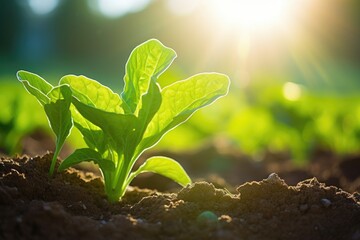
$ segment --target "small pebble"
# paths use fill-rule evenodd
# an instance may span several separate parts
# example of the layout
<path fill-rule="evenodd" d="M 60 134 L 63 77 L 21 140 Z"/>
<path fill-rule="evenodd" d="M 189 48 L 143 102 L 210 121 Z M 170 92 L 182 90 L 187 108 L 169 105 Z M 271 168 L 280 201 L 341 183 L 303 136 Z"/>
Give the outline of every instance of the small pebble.
<path fill-rule="evenodd" d="M 202 213 L 198 215 L 197 219 L 196 219 L 199 224 L 213 224 L 218 222 L 218 218 L 216 214 L 211 211 L 206 211 L 202 212 Z"/>
<path fill-rule="evenodd" d="M 301 204 L 299 207 L 300 211 L 303 212 L 304 212 L 309 209 L 309 208 L 308 204 Z"/>
<path fill-rule="evenodd" d="M 145 221 L 145 220 L 141 218 L 137 218 L 139 219 L 136 219 L 136 222 L 140 224 L 144 223 Z"/>
<path fill-rule="evenodd" d="M 46 211 L 50 211 L 52 209 L 50 205 L 48 204 L 44 204 L 43 209 Z"/>
<path fill-rule="evenodd" d="M 324 198 L 322 199 L 321 200 L 322 205 L 326 208 L 330 207 L 332 203 L 331 202 L 329 199 Z"/>

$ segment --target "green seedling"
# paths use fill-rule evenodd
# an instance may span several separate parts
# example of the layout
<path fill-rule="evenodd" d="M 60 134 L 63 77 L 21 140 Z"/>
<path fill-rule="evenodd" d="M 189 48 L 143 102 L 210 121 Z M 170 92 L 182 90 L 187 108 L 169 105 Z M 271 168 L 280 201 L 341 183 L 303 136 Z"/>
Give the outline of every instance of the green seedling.
<path fill-rule="evenodd" d="M 17 78 L 21 81 L 28 92 L 36 97 L 39 102 L 43 106 L 51 128 L 56 136 L 56 146 L 55 150 L 51 164 L 49 173 L 51 177 L 54 171 L 57 157 L 66 139 L 70 133 L 73 124 L 70 110 L 69 110 L 71 102 L 72 96 L 71 90 L 68 85 L 61 85 L 54 87 L 39 76 L 25 71 L 19 71 L 17 74 Z"/>
<path fill-rule="evenodd" d="M 77 149 L 61 163 L 58 170 L 63 170 L 75 164 L 85 161 L 92 161 L 98 164 L 103 176 L 105 187 L 105 191 L 110 201 L 116 202 L 122 197 L 133 178 L 144 172 L 153 172 L 169 178 L 183 186 L 192 182 L 180 164 L 170 158 L 158 156 L 149 158 L 138 168 L 134 170 L 134 165 L 142 153 L 153 146 L 169 131 L 185 121 L 197 110 L 213 102 L 220 97 L 227 94 L 229 86 L 229 80 L 227 76 L 219 73 L 202 73 L 162 88 L 157 83 L 158 78 L 170 65 L 176 57 L 175 51 L 165 46 L 158 41 L 153 39 L 141 44 L 133 50 L 126 65 L 126 69 L 123 92 L 119 95 L 96 81 L 83 76 L 67 75 L 60 80 L 58 87 L 53 87 L 37 76 L 28 72 L 20 71 L 18 75 L 30 93 L 36 96 L 46 109 L 50 124 L 58 139 L 62 136 L 67 136 L 73 122 L 83 136 L 88 148 Z M 58 150 L 63 142 L 61 137 L 56 149 Z M 58 89 L 59 94 L 50 94 L 54 89 Z M 58 125 L 67 125 L 58 130 Z M 53 105 L 47 107 L 48 101 Z M 39 84 L 40 79 L 45 82 Z M 54 100 L 50 97 L 54 95 Z M 66 111 L 62 111 L 63 107 Z"/>

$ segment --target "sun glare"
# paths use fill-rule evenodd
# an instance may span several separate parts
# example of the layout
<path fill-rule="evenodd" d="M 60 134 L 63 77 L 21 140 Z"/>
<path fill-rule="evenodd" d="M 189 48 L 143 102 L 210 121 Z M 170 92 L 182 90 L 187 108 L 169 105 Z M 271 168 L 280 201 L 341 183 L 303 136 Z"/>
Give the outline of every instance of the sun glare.
<path fill-rule="evenodd" d="M 228 27 L 238 27 L 247 30 L 256 30 L 280 26 L 287 21 L 291 11 L 292 0 L 212 0 L 211 8 L 218 22 Z"/>

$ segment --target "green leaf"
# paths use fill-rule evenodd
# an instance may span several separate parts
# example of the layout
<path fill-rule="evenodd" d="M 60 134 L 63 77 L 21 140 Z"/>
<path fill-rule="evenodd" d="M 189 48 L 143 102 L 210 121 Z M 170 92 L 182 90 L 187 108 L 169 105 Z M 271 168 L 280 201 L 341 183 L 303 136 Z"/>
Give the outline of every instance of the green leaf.
<path fill-rule="evenodd" d="M 109 88 L 103 85 L 96 81 L 91 79 L 84 76 L 67 75 L 60 80 L 60 84 L 69 84 L 73 92 L 73 95 L 80 101 L 85 104 L 90 105 L 102 110 L 110 112 L 121 113 L 125 113 L 121 107 L 122 101 L 119 95 L 115 93 Z"/>
<path fill-rule="evenodd" d="M 22 70 L 21 70 L 17 72 L 17 76 L 20 81 L 28 81 L 30 85 L 42 92 L 43 94 L 47 95 L 51 90 L 53 86 L 46 81 L 38 75 L 33 73 Z"/>
<path fill-rule="evenodd" d="M 153 172 L 169 178 L 184 187 L 185 186 L 191 183 L 191 179 L 190 178 L 180 164 L 171 158 L 159 156 L 155 156 L 148 159 L 134 172 L 130 175 L 129 179 L 129 183 L 130 183 L 132 179 L 141 173 L 148 172 Z"/>
<path fill-rule="evenodd" d="M 134 132 L 134 126 L 136 125 L 137 119 L 134 115 L 124 114 L 119 114 L 111 112 L 107 112 L 93 107 L 85 104 L 81 102 L 74 97 L 72 102 L 80 113 L 83 116 L 93 124 L 101 128 L 105 135 L 108 139 L 109 143 L 118 151 L 123 150 L 126 143 L 126 140 L 130 133 Z"/>
<path fill-rule="evenodd" d="M 21 70 L 17 72 L 17 77 L 18 79 L 24 86 L 29 93 L 36 97 L 39 102 L 43 105 L 50 102 L 50 100 L 48 96 L 46 96 L 51 90 L 53 88 L 52 85 L 45 81 L 44 79 L 37 75 L 26 71 Z"/>
<path fill-rule="evenodd" d="M 104 134 L 102 130 L 98 127 L 90 122 L 86 120 L 84 124 L 82 124 L 74 118 L 74 125 L 81 133 L 84 140 L 88 147 L 97 151 L 102 154 L 106 151 L 106 144 Z M 74 116 L 73 111 L 72 109 L 72 116 Z M 71 108 L 73 107 L 72 105 Z"/>
<path fill-rule="evenodd" d="M 162 102 L 158 112 L 154 115 L 145 132 L 143 139 L 138 148 L 138 153 L 150 147 L 157 143 L 165 133 L 188 119 L 196 110 L 212 103 L 218 98 L 227 94 L 230 82 L 229 78 L 225 75 L 216 73 L 203 73 L 191 77 L 185 80 L 176 82 L 164 88 L 161 93 L 162 97 Z"/>
<path fill-rule="evenodd" d="M 72 97 L 72 93 L 68 85 L 62 85 L 53 88 L 48 95 L 52 101 L 44 105 L 44 109 L 45 111 L 51 127 L 56 136 L 56 147 L 50 169 L 50 175 L 52 175 L 55 167 L 55 163 L 58 155 L 66 139 L 70 133 L 73 123 L 70 110 L 70 106 Z"/>
<path fill-rule="evenodd" d="M 70 109 L 73 119 L 75 127 L 80 131 L 82 135 L 84 140 L 89 147 L 100 152 L 100 153 L 104 153 L 106 149 L 106 144 L 104 140 L 105 139 L 103 131 L 97 126 L 93 124 L 81 115 L 74 105 L 70 105 Z"/>
<path fill-rule="evenodd" d="M 96 81 L 91 79 L 84 76 L 67 75 L 63 77 L 60 81 L 60 83 L 69 84 L 73 92 L 73 95 L 81 102 L 88 105 L 107 111 L 119 113 L 123 113 L 124 112 L 121 106 L 122 102 L 120 96 L 107 87 L 101 84 Z M 90 121 L 82 116 L 75 107 L 70 107 L 72 114 L 76 126 L 82 134 L 85 141 L 90 148 L 97 150 L 101 153 L 104 153 L 106 150 L 105 136 L 98 126 L 95 125 Z"/>
<path fill-rule="evenodd" d="M 157 83 L 151 82 L 148 92 L 142 97 L 142 106 L 139 112 L 138 121 L 136 128 L 136 134 L 132 137 L 128 139 L 128 144 L 130 147 L 128 148 L 129 154 L 133 154 L 135 159 L 138 156 L 134 154 L 135 149 L 140 142 L 147 127 L 149 123 L 153 117 L 159 109 L 161 105 L 162 98 L 161 96 L 160 89 Z"/>
<path fill-rule="evenodd" d="M 149 87 L 150 81 L 155 81 L 160 74 L 167 69 L 175 58 L 176 54 L 174 50 L 165 46 L 160 42 L 158 40 L 152 39 L 140 45 L 133 50 L 126 65 L 126 73 L 124 79 L 125 84 L 124 89 L 121 95 L 126 105 L 125 109 L 129 109 L 130 113 L 136 113 L 138 104 L 142 96 L 148 91 Z"/>
<path fill-rule="evenodd" d="M 115 170 L 115 166 L 113 162 L 109 160 L 105 159 L 102 158 L 101 154 L 92 149 L 86 148 L 82 148 L 84 149 L 79 149 L 75 150 L 72 154 L 62 161 L 58 169 L 58 171 L 62 171 L 69 167 L 73 166 L 74 165 L 85 161 L 89 162 L 92 161 L 96 164 L 98 164 L 102 171 L 105 172 L 110 172 Z"/>
<path fill-rule="evenodd" d="M 70 89 L 67 85 L 63 85 L 54 87 L 52 91 L 48 95 L 53 100 L 49 103 L 44 105 L 44 108 L 49 120 L 50 125 L 56 136 L 58 140 L 64 141 L 68 135 L 72 126 L 72 122 L 71 113 L 69 109 L 71 103 L 72 93 Z"/>

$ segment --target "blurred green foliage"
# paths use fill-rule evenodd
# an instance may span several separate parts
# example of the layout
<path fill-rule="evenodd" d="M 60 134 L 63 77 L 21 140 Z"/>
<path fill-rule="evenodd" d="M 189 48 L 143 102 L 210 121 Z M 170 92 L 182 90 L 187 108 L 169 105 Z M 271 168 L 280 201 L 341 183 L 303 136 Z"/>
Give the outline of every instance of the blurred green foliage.
<path fill-rule="evenodd" d="M 0 95 L 0 148 L 4 153 L 12 155 L 13 154 L 21 151 L 20 141 L 25 135 L 29 134 L 37 129 L 43 129 L 46 131 L 47 122 L 45 116 L 41 111 L 40 105 L 31 97 L 24 93 L 14 79 L 14 83 L 6 81 L 0 83 L 1 94 Z M 13 79 L 13 77 L 9 77 L 8 79 Z"/>
<path fill-rule="evenodd" d="M 12 155 L 22 152 L 22 142 L 23 138 L 36 132 L 37 131 L 41 131 L 52 136 L 45 114 L 41 106 L 34 97 L 30 95 L 25 91 L 21 87 L 14 77 L 10 77 L 0 82 L 0 87 L 1 91 L 0 98 L 0 152 L 8 155 Z M 79 132 L 75 128 L 69 138 L 72 146 L 76 147 L 80 147 L 84 146 L 84 143 Z M 13 78 L 14 82 L 8 80 Z"/>
<path fill-rule="evenodd" d="M 301 91 L 297 99 L 288 99 L 285 92 L 286 81 L 267 81 L 261 77 L 261 81 L 257 81 L 243 89 L 233 88 L 227 97 L 219 100 L 219 104 L 213 105 L 195 114 L 189 122 L 172 131 L 162 139 L 157 148 L 178 151 L 195 149 L 211 139 L 220 138 L 225 140 L 245 153 L 257 156 L 267 151 L 276 152 L 290 151 L 293 159 L 300 163 L 305 162 L 314 150 L 319 149 L 329 150 L 339 154 L 358 153 L 360 144 L 360 96 L 353 94 L 325 94 L 307 89 L 303 86 L 295 84 Z M 19 146 L 21 138 L 39 128 L 49 131 L 46 119 L 40 106 L 35 99 L 24 92 L 20 85 L 16 83 L 1 83 L 2 94 L 0 96 L 0 125 L 1 129 L 0 148 L 10 154 L 20 150 Z M 183 74 L 175 70 L 159 78 L 160 83 L 164 86 L 172 82 L 171 79 Z M 76 147 L 83 146 L 83 141 L 75 130 L 68 142 Z"/>
<path fill-rule="evenodd" d="M 270 81 L 265 77 L 261 77 L 250 85 L 243 89 L 234 88 L 226 98 L 220 100 L 218 106 L 212 106 L 196 114 L 189 123 L 167 135 L 160 143 L 160 147 L 175 150 L 185 150 L 197 147 L 207 139 L 216 136 L 224 139 L 245 153 L 255 156 L 261 155 L 267 151 L 274 152 L 290 152 L 293 160 L 298 164 L 306 163 L 311 153 L 319 149 L 333 152 L 339 154 L 345 154 L 358 153 L 360 144 L 360 96 L 353 92 L 326 93 L 293 83 L 290 84 L 300 91 L 294 100 L 285 88 L 289 83 L 284 80 Z M 193 143 L 189 141 L 181 141 L 183 134 L 187 134 L 187 139 L 193 139 Z"/>

